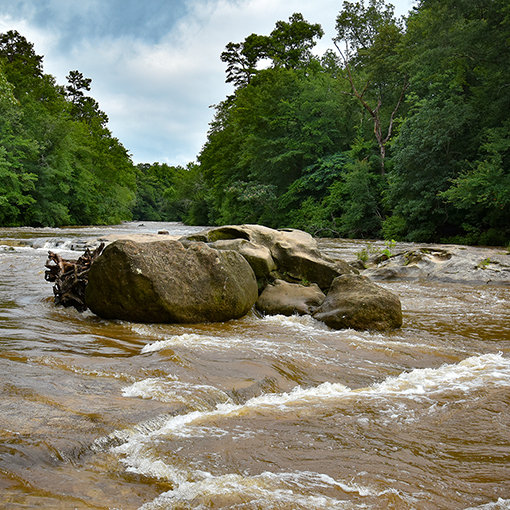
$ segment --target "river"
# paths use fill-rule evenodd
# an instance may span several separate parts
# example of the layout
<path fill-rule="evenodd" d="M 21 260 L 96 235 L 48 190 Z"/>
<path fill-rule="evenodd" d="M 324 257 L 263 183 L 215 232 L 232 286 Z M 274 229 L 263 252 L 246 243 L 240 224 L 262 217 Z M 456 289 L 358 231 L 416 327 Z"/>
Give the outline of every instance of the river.
<path fill-rule="evenodd" d="M 404 315 L 403 329 L 388 333 L 335 331 L 308 317 L 260 317 L 252 313 L 242 319 L 218 324 L 190 325 L 151 325 L 103 320 L 91 314 L 53 306 L 51 284 L 44 281 L 44 265 L 49 248 L 70 259 L 80 254 L 69 250 L 80 239 L 93 239 L 108 233 L 124 232 L 149 233 L 164 228 L 179 236 L 199 229 L 175 224 L 128 224 L 116 227 L 63 229 L 0 229 L 0 508 L 161 510 L 165 509 L 280 510 L 364 509 L 510 509 L 510 287 L 396 281 L 378 283 L 401 297 Z M 329 254 L 352 254 L 352 241 L 323 241 Z"/>

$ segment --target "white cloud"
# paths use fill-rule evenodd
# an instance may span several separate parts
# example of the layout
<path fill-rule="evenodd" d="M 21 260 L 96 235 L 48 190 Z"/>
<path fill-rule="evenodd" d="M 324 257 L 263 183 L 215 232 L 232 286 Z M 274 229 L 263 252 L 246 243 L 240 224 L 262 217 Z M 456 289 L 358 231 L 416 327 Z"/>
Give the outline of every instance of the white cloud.
<path fill-rule="evenodd" d="M 269 34 L 277 20 L 286 20 L 295 12 L 301 12 L 309 22 L 321 24 L 326 33 L 318 48 L 320 53 L 331 47 L 335 21 L 342 5 L 336 0 L 318 0 L 312 3 L 308 0 L 188 0 L 185 13 L 170 26 L 166 34 L 160 34 L 157 40 L 140 38 L 141 29 L 130 33 L 115 26 L 109 35 L 96 34 L 85 38 L 70 39 L 65 27 L 36 25 L 27 18 L 0 17 L 0 31 L 16 29 L 35 45 L 36 53 L 44 55 L 44 71 L 56 76 L 58 82 L 63 84 L 69 71 L 76 69 L 93 80 L 91 94 L 110 118 L 110 129 L 132 154 L 135 162 L 167 162 L 171 164 L 185 164 L 195 158 L 206 139 L 206 133 L 214 112 L 208 106 L 217 103 L 233 90 L 225 82 L 224 65 L 219 58 L 227 43 L 241 41 L 251 33 Z M 82 17 L 100 7 L 89 2 L 87 9 L 82 6 L 87 2 L 66 0 L 62 19 L 70 19 L 79 13 Z M 166 1 L 150 0 L 157 8 L 152 9 L 152 17 L 166 17 L 161 8 L 172 9 Z M 411 0 L 399 0 L 396 14 L 402 14 L 410 8 Z M 62 39 L 74 42 L 68 51 L 63 48 Z M 53 9 L 63 5 L 60 0 L 52 0 Z M 83 23 L 93 23 L 95 14 L 91 14 L 91 19 L 83 19 Z M 162 28 L 155 18 L 154 24 L 161 33 Z M 130 27 L 135 22 L 131 19 L 126 21 Z M 133 17 L 137 13 L 133 8 L 130 12 Z"/>

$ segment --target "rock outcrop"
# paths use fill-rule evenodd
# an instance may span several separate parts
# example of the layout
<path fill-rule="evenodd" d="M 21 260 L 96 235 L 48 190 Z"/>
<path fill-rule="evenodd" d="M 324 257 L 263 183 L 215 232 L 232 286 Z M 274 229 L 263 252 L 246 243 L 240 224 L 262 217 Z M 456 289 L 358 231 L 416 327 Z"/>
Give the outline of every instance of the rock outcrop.
<path fill-rule="evenodd" d="M 330 327 L 336 329 L 352 328 L 358 330 L 376 330 L 381 331 L 399 328 L 402 324 L 402 313 L 400 300 L 396 295 L 377 285 L 364 276 L 356 275 L 345 275 L 335 279 L 324 302 L 313 314 L 314 318 L 325 323 Z"/>
<path fill-rule="evenodd" d="M 252 308 L 258 297 L 257 283 L 253 270 L 244 257 L 235 251 L 227 250 L 216 250 L 200 242 L 159 241 L 148 243 L 141 243 L 126 240 L 115 242 L 108 246 L 92 266 L 88 276 L 89 281 L 85 294 L 86 305 L 98 316 L 108 319 L 120 319 L 138 322 L 182 323 L 219 322 L 241 317 Z"/>
<path fill-rule="evenodd" d="M 320 253 L 316 240 L 309 234 L 300 230 L 288 229 L 275 230 L 258 225 L 233 225 L 214 228 L 182 239 L 207 242 L 212 248 L 223 249 L 234 249 L 244 256 L 252 267 L 259 281 L 259 287 L 263 288 L 267 283 L 278 279 L 293 283 L 315 283 L 323 290 L 327 290 L 335 278 L 343 274 L 353 274 L 357 272 L 344 261 L 332 259 Z"/>
<path fill-rule="evenodd" d="M 216 322 L 243 317 L 255 306 L 262 314 L 308 314 L 334 328 L 374 329 L 381 330 L 400 327 L 402 320 L 401 306 L 397 297 L 363 277 L 345 261 L 324 255 L 319 249 L 317 241 L 305 232 L 291 229 L 276 230 L 257 225 L 235 225 L 210 229 L 176 240 L 165 234 L 166 239 L 144 240 L 119 239 L 111 243 L 90 267 L 85 295 L 85 305 L 95 314 L 106 319 L 118 319 L 137 322 L 180 323 Z"/>
<path fill-rule="evenodd" d="M 469 247 L 454 245 L 416 245 L 409 249 L 398 252 L 384 260 L 375 258 L 369 260 L 362 274 L 373 280 L 413 280 L 436 281 L 447 283 L 506 285 L 510 285 L 510 254 L 502 249 L 492 248 Z"/>
<path fill-rule="evenodd" d="M 290 316 L 295 314 L 302 315 L 310 315 L 324 302 L 325 296 L 317 284 L 305 285 L 289 283 L 282 280 L 277 280 L 266 286 L 256 303 L 256 308 L 261 312 L 268 315 L 276 315 L 278 314 Z"/>

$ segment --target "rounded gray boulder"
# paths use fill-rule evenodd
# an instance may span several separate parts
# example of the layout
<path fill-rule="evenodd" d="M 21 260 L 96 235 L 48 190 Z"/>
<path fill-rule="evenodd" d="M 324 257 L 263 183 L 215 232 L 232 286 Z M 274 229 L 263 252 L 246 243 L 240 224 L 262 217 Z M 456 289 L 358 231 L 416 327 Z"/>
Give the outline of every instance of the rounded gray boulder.
<path fill-rule="evenodd" d="M 335 329 L 375 330 L 382 331 L 398 328 L 402 326 L 402 315 L 401 302 L 396 295 L 372 282 L 368 278 L 358 275 L 343 275 L 335 279 L 323 303 L 313 314 L 314 318 L 325 323 Z"/>
<path fill-rule="evenodd" d="M 242 317 L 251 309 L 258 297 L 257 282 L 252 268 L 241 254 L 228 250 L 215 250 L 201 242 L 162 241 L 141 243 L 121 239 L 109 245 L 91 267 L 85 294 L 86 304 L 91 311 L 102 318 L 151 323 L 181 323 L 220 322 Z"/>

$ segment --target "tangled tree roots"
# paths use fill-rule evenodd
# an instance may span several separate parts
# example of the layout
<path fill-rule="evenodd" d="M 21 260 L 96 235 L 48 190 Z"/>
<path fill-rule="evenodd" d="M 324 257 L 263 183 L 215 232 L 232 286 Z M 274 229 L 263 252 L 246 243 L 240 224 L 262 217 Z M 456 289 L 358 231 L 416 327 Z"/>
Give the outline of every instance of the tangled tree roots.
<path fill-rule="evenodd" d="M 56 305 L 61 305 L 65 307 L 73 307 L 81 312 L 87 309 L 84 297 L 86 288 L 88 281 L 88 273 L 93 262 L 102 252 L 104 248 L 104 243 L 100 243 L 102 244 L 92 252 L 88 248 L 78 260 L 66 260 L 56 253 L 48 252 L 48 258 L 46 263 L 45 280 L 53 283 L 54 301 Z"/>

